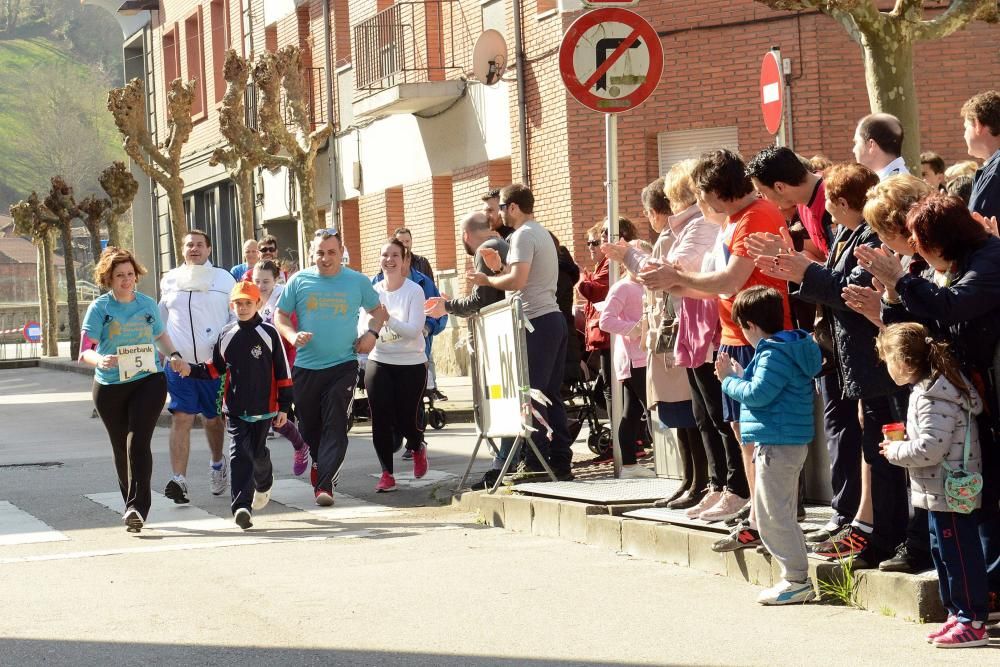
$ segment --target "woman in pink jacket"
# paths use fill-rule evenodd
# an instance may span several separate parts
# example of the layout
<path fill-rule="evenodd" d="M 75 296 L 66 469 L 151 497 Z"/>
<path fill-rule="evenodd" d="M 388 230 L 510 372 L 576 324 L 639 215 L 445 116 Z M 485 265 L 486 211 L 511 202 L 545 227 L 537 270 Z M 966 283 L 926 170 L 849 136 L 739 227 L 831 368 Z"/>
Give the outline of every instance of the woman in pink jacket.
<path fill-rule="evenodd" d="M 648 477 L 655 477 L 653 471 L 637 464 L 635 445 L 642 428 L 642 419 L 646 409 L 646 375 L 647 355 L 641 344 L 641 321 L 643 317 L 643 288 L 635 279 L 635 274 L 628 272 L 610 287 L 599 318 L 599 326 L 605 332 L 619 334 L 614 339 L 612 353 L 615 378 L 621 382 L 624 392 L 624 406 L 618 429 L 618 441 L 621 446 L 622 464 L 621 479 Z M 653 248 L 646 242 L 636 240 L 629 244 L 648 253 Z"/>

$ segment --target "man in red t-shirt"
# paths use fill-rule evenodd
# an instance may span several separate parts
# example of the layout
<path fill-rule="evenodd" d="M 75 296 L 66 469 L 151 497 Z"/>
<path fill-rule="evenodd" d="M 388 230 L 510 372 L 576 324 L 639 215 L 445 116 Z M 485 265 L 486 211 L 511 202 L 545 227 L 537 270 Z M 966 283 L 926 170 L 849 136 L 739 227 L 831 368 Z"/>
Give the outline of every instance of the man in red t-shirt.
<path fill-rule="evenodd" d="M 703 272 L 690 272 L 668 265 L 648 265 L 638 278 L 649 288 L 697 298 L 718 299 L 722 333 L 720 353 L 725 353 L 745 368 L 755 352 L 732 317 L 732 306 L 737 294 L 748 287 L 759 285 L 772 287 L 782 294 L 784 302 L 784 328 L 791 329 L 791 322 L 786 282 L 766 276 L 756 267 L 746 245 L 747 237 L 758 232 L 777 234 L 786 227 L 784 217 L 773 203 L 758 198 L 742 159 L 731 150 L 718 150 L 703 156 L 691 174 L 697 190 L 699 206 L 707 207 L 727 216 L 712 259 L 706 258 Z M 716 504 L 699 515 L 702 520 L 717 521 L 735 517 L 747 506 L 748 500 L 726 489 Z M 748 525 L 738 527 L 734 534 L 715 544 L 716 550 L 733 550 L 757 545 L 759 538 L 751 511 Z M 739 404 L 723 395 L 722 400 L 723 415 L 739 438 Z M 743 443 L 742 458 L 751 497 L 754 491 L 753 443 Z"/>
<path fill-rule="evenodd" d="M 831 232 L 832 219 L 825 206 L 825 187 L 821 176 L 810 172 L 799 156 L 789 148 L 769 146 L 757 154 L 747 165 L 747 171 L 756 190 L 766 199 L 780 208 L 796 207 L 800 220 L 808 233 L 810 242 L 803 249 L 814 261 L 825 262 L 833 236 Z"/>

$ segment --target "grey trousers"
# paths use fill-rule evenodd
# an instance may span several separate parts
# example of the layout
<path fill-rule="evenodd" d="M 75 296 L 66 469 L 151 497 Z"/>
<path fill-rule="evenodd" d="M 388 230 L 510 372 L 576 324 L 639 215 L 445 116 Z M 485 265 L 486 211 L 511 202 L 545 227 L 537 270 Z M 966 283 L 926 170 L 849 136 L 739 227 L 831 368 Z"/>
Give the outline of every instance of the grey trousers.
<path fill-rule="evenodd" d="M 808 445 L 757 445 L 755 449 L 756 483 L 753 501 L 758 530 L 765 548 L 780 563 L 784 581 L 802 583 L 808 579 L 807 553 L 803 533 L 796 519 L 799 478 L 808 453 Z"/>

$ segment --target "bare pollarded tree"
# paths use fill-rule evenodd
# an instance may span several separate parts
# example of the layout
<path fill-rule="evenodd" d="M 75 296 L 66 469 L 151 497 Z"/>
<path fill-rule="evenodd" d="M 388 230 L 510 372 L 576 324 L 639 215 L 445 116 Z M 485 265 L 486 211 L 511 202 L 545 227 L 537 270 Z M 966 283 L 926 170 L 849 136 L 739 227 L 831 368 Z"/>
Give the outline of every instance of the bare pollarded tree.
<path fill-rule="evenodd" d="M 40 319 L 42 326 L 42 355 L 52 357 L 58 356 L 58 284 L 55 266 L 55 234 L 57 226 L 57 219 L 39 200 L 37 193 L 33 192 L 28 198 L 10 206 L 10 212 L 15 224 L 15 231 L 20 235 L 30 237 L 38 249 L 40 312 Z"/>
<path fill-rule="evenodd" d="M 235 170 L 249 182 L 249 174 L 258 166 L 269 168 L 285 167 L 291 172 L 297 189 L 304 236 L 309 239 L 321 225 L 318 219 L 315 191 L 315 163 L 318 152 L 332 134 L 333 126 L 329 121 L 312 130 L 307 79 L 300 48 L 288 45 L 275 53 L 262 53 L 251 68 L 248 62 L 234 51 L 228 51 L 224 73 L 228 84 L 220 115 L 220 129 L 230 146 L 217 152 L 214 159 L 230 167 L 231 175 Z M 247 126 L 244 99 L 248 78 L 252 79 L 259 93 L 257 130 Z M 240 207 L 253 205 L 252 201 Z"/>
<path fill-rule="evenodd" d="M 82 216 L 74 199 L 73 190 L 60 175 L 51 178 L 51 188 L 44 201 L 45 208 L 53 214 L 56 219 L 56 226 L 61 235 L 64 254 L 67 294 L 68 318 L 71 358 L 75 359 L 79 356 L 80 336 L 81 332 L 75 266 L 75 254 L 72 238 L 72 220 Z"/>
<path fill-rule="evenodd" d="M 98 180 L 102 188 L 108 196 L 108 205 L 106 223 L 108 231 L 108 240 L 110 245 L 121 246 L 124 236 L 121 229 L 122 217 L 132 206 L 139 184 L 124 163 L 120 161 L 115 161 L 101 172 Z"/>
<path fill-rule="evenodd" d="M 913 70 L 913 47 L 917 41 L 941 39 L 977 20 L 994 23 L 1000 19 L 997 0 L 951 0 L 943 10 L 931 17 L 925 16 L 924 0 L 897 0 L 891 10 L 880 10 L 874 0 L 755 0 L 773 9 L 793 11 L 817 10 L 836 20 L 861 47 L 863 56 L 867 91 L 872 112 L 885 112 L 898 116 L 904 128 L 903 156 L 911 167 L 919 167 L 920 138 L 919 113 Z"/>
<path fill-rule="evenodd" d="M 181 176 L 181 155 L 183 147 L 190 136 L 193 127 L 191 111 L 195 82 L 176 79 L 169 83 L 167 95 L 167 118 L 168 138 L 157 146 L 147 128 L 147 118 L 146 97 L 142 81 L 138 78 L 130 80 L 124 87 L 109 90 L 107 109 L 112 113 L 117 127 L 124 139 L 123 145 L 126 153 L 146 174 L 166 191 L 169 202 L 169 212 L 175 257 L 183 257 L 182 240 L 187 230 L 183 202 L 184 181 Z"/>

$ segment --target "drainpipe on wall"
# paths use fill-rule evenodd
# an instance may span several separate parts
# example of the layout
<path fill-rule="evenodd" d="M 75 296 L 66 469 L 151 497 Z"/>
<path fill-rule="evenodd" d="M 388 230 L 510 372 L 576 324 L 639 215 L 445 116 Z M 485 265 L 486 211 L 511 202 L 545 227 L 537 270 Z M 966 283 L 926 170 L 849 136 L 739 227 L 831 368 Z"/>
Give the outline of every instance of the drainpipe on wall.
<path fill-rule="evenodd" d="M 521 181 L 530 188 L 531 182 L 530 167 L 528 161 L 526 118 L 524 59 L 522 32 L 522 21 L 521 0 L 513 0 L 514 33 L 518 102 L 518 129 L 521 167 Z"/>
<path fill-rule="evenodd" d="M 331 134 L 328 140 L 327 154 L 330 182 L 331 201 L 330 206 L 334 229 L 340 230 L 343 239 L 340 221 L 339 204 L 340 196 L 337 169 L 338 160 L 336 155 L 337 145 L 335 132 Z M 324 0 L 323 5 L 326 82 L 326 94 L 328 106 L 328 122 L 334 123 L 334 104 L 332 79 L 334 74 L 332 61 L 331 36 L 331 26 L 329 0 Z"/>

